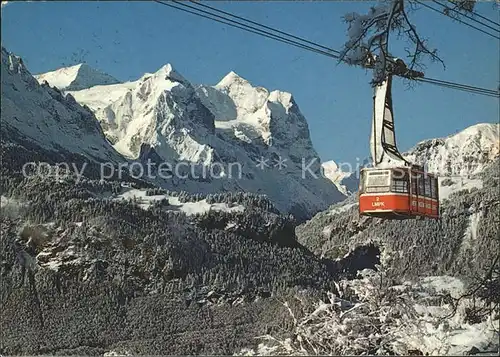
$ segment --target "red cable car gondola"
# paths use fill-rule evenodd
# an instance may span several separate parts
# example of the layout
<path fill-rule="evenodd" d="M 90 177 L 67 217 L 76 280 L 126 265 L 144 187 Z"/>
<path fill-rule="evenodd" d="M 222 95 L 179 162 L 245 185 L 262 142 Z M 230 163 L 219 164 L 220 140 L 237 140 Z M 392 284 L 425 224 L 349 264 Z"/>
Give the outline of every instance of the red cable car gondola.
<path fill-rule="evenodd" d="M 401 167 L 384 169 L 370 168 L 361 170 L 359 193 L 359 211 L 363 215 L 394 219 L 402 219 L 413 218 L 417 216 L 422 216 L 434 218 L 439 218 L 439 208 L 438 179 L 433 175 L 425 172 L 419 168 Z"/>
<path fill-rule="evenodd" d="M 360 171 L 360 181 L 358 194 L 360 215 L 371 216 L 389 219 L 405 219 L 419 217 L 439 218 L 439 205 L 438 180 L 435 175 L 425 172 L 423 167 L 412 165 L 399 152 L 396 145 L 392 105 L 391 86 L 392 80 L 390 74 L 386 81 L 375 88 L 374 107 L 370 144 L 373 163 L 373 168 L 365 168 Z"/>

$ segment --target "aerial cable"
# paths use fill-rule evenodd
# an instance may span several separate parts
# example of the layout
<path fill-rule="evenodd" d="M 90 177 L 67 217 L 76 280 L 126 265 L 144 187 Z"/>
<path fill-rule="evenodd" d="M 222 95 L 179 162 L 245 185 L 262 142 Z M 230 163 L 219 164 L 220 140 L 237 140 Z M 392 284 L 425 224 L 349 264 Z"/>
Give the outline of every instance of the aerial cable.
<path fill-rule="evenodd" d="M 466 88 L 457 86 L 452 86 L 431 81 L 428 81 L 424 79 L 415 79 L 422 82 L 437 85 L 446 88 L 458 90 L 471 93 L 473 94 L 477 94 L 496 98 L 499 98 L 499 95 L 497 94 L 488 93 L 480 92 Z"/>
<path fill-rule="evenodd" d="M 294 46 L 300 48 L 324 55 L 336 59 L 340 58 L 337 55 L 320 50 L 307 45 L 301 44 L 295 41 L 271 33 L 230 19 L 202 10 L 200 10 L 186 4 L 180 3 L 176 1 L 172 1 L 175 3 L 182 6 L 191 8 L 205 13 L 209 15 L 223 19 L 221 20 L 186 9 L 158 0 L 153 0 L 157 3 L 199 16 L 204 18 L 249 32 L 268 38 Z"/>
<path fill-rule="evenodd" d="M 453 8 L 448 7 L 446 4 L 443 4 L 435 0 L 432 0 L 432 2 L 436 3 L 436 4 L 441 6 L 448 10 L 452 11 L 462 16 L 491 29 L 494 31 L 499 32 L 500 32 L 500 28 L 496 28 L 472 17 L 465 13 L 465 14 L 460 12 L 460 11 Z M 454 18 L 451 16 L 450 16 L 450 17 Z M 498 24 L 497 27 L 499 26 Z"/>
<path fill-rule="evenodd" d="M 420 79 L 416 79 L 417 81 L 421 81 L 422 82 L 437 85 L 446 88 L 458 90 L 471 93 L 473 94 L 477 94 L 496 98 L 500 98 L 498 94 L 495 94 L 480 92 L 466 88 L 457 86 L 452 86 L 431 81 L 427 81 L 424 77 Z"/>
<path fill-rule="evenodd" d="M 429 78 L 417 78 L 416 80 L 445 87 L 450 88 L 462 90 L 474 93 L 498 97 L 498 93 L 480 88 L 466 86 L 453 84 L 452 82 L 446 82 Z"/>
<path fill-rule="evenodd" d="M 496 26 L 500 27 L 500 23 L 493 21 L 490 19 L 476 12 L 472 11 L 471 12 L 473 15 L 483 19 L 491 23 Z M 446 0 L 450 3 L 456 5 L 456 3 L 455 2 L 451 0 Z"/>
<path fill-rule="evenodd" d="M 174 0 L 171 2 L 196 10 L 195 11 L 173 5 L 160 0 L 154 0 L 156 3 L 173 8 L 220 23 L 281 42 L 287 44 L 326 56 L 331 58 L 340 59 L 335 53 L 341 53 L 338 51 L 330 48 L 272 28 L 261 24 L 259 25 L 277 32 L 286 34 L 288 36 L 300 39 L 305 42 L 313 44 L 318 47 L 326 49 L 328 52 L 306 45 L 279 35 L 274 34 L 225 17 L 214 14 Z M 496 97 L 500 97 L 499 91 L 444 81 L 426 77 L 414 79 L 421 82 L 433 84 L 447 88 L 460 90 L 476 94 L 491 96 Z M 227 14 L 236 18 L 240 18 L 246 21 L 256 24 L 259 23 L 229 13 L 221 10 L 217 12 Z M 220 18 L 218 19 L 205 15 L 196 11 L 200 11 L 206 14 Z M 432 9 L 441 13 L 440 10 Z M 209 6 L 203 4 L 204 8 Z M 202 5 L 198 3 L 193 4 Z"/>
<path fill-rule="evenodd" d="M 417 78 L 416 80 L 442 86 L 456 89 L 460 89 L 474 93 L 487 95 L 497 97 L 499 97 L 500 95 L 498 91 L 491 90 L 473 86 L 459 84 L 452 82 L 445 81 L 431 78 L 427 78 Z"/>
<path fill-rule="evenodd" d="M 340 51 L 335 50 L 317 43 L 311 41 L 291 34 L 262 24 L 230 13 L 210 6 L 193 0 L 188 0 L 192 3 L 202 7 L 208 8 L 214 11 L 239 19 L 264 28 L 287 36 L 304 42 L 335 53 L 340 56 Z M 178 1 L 172 0 L 176 3 Z"/>
<path fill-rule="evenodd" d="M 459 19 L 454 19 L 457 21 L 461 23 L 479 31 L 483 33 L 492 37 L 500 40 L 500 37 L 485 31 L 475 26 L 465 22 Z M 413 0 L 417 3 L 427 8 L 446 16 L 443 12 L 438 9 L 432 7 L 418 0 Z"/>

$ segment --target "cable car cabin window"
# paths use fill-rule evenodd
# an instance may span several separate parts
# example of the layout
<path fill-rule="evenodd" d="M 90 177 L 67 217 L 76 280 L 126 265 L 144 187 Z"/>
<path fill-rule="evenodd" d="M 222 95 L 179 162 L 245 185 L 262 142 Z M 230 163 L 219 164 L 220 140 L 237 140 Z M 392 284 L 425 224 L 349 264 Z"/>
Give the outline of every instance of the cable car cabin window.
<path fill-rule="evenodd" d="M 430 198 L 431 196 L 432 198 L 431 187 L 431 177 L 427 176 L 424 179 L 425 183 L 424 181 L 425 196 Z"/>
<path fill-rule="evenodd" d="M 416 195 L 418 194 L 417 187 L 417 181 L 416 177 L 412 177 L 412 184 L 411 182 L 412 187 L 411 194 Z"/>
<path fill-rule="evenodd" d="M 390 171 L 376 171 L 372 172 L 368 172 L 367 181 L 366 187 L 381 186 L 389 186 L 390 184 Z"/>
<path fill-rule="evenodd" d="M 417 174 L 417 186 L 418 184 L 417 190 L 417 194 L 420 196 L 425 196 L 425 187 L 424 180 L 425 180 L 423 176 L 419 174 L 418 176 Z"/>
<path fill-rule="evenodd" d="M 378 193 L 389 192 L 390 188 L 390 186 L 381 186 L 377 187 L 367 187 L 365 191 L 367 193 Z"/>
<path fill-rule="evenodd" d="M 383 171 L 369 171 L 366 173 L 365 188 L 365 192 L 369 193 L 384 192 L 388 192 L 390 189 L 390 170 L 385 170 Z"/>
<path fill-rule="evenodd" d="M 437 179 L 432 177 L 430 177 L 431 189 L 431 196 L 433 199 L 437 199 L 438 197 L 438 192 Z"/>
<path fill-rule="evenodd" d="M 409 176 L 407 171 L 401 170 L 393 170 L 392 181 L 391 191 L 393 192 L 406 193 L 408 192 L 409 182 Z"/>
<path fill-rule="evenodd" d="M 364 193 L 365 189 L 365 180 L 366 176 L 365 171 L 361 171 L 360 174 L 359 188 L 358 188 L 360 193 Z"/>

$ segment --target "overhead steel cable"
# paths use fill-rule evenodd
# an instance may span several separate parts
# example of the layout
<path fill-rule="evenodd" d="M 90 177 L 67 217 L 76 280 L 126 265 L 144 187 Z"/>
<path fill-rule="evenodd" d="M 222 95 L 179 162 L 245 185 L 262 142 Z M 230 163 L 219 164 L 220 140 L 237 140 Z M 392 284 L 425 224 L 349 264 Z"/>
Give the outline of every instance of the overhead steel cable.
<path fill-rule="evenodd" d="M 424 79 L 435 82 L 458 87 L 462 87 L 468 89 L 485 92 L 485 93 L 494 94 L 498 94 L 498 92 L 494 90 L 491 90 L 477 87 L 473 86 L 465 85 L 447 81 L 429 78 L 422 78 Z"/>
<path fill-rule="evenodd" d="M 496 26 L 500 27 L 500 23 L 493 21 L 490 19 L 474 11 L 471 11 L 471 12 L 473 15 L 478 17 L 484 19 L 484 20 L 489 22 Z M 451 0 L 446 0 L 450 3 L 456 5 L 456 3 L 455 2 Z"/>
<path fill-rule="evenodd" d="M 245 18 L 210 6 L 193 0 L 189 0 L 190 2 L 202 7 L 207 8 L 212 10 L 234 18 L 245 21 L 247 22 L 278 33 L 304 42 L 332 52 L 340 56 L 340 51 L 335 50 L 333 49 L 300 37 L 288 33 L 262 24 Z M 178 1 L 172 0 L 176 3 Z"/>
<path fill-rule="evenodd" d="M 454 8 L 448 7 L 447 5 L 435 0 L 432 0 L 434 3 L 445 8 L 447 10 L 452 11 L 458 14 L 459 15 L 469 19 L 492 30 L 500 33 L 500 25 L 496 25 L 498 26 L 496 28 L 481 21 L 475 18 L 470 16 L 466 13 L 462 13 Z M 457 19 L 451 16 L 450 16 L 451 18 L 455 19 Z"/>
<path fill-rule="evenodd" d="M 426 83 L 437 85 L 442 87 L 447 88 L 464 91 L 466 92 L 483 95 L 498 98 L 500 97 L 499 93 L 491 90 L 487 90 L 480 88 L 461 85 L 458 85 L 454 83 L 450 82 L 443 81 L 430 78 L 418 78 L 414 80 Z"/>
<path fill-rule="evenodd" d="M 300 43 L 296 41 L 288 39 L 282 36 L 273 34 L 273 33 L 233 20 L 227 18 L 219 15 L 208 12 L 178 1 L 171 1 L 177 5 L 175 5 L 161 0 L 153 0 L 156 2 L 165 6 L 168 6 L 183 11 L 224 24 L 230 26 L 249 32 L 254 33 L 281 42 L 327 56 L 332 58 L 339 59 L 338 55 Z M 194 10 L 186 9 L 176 6 L 180 5 Z M 203 13 L 196 12 L 192 10 L 198 11 Z M 211 16 L 217 17 L 215 18 L 209 16 Z"/>
<path fill-rule="evenodd" d="M 274 34 L 222 16 L 202 10 L 175 0 L 167 2 L 159 0 L 154 0 L 156 3 L 192 14 L 220 23 L 281 42 L 332 58 L 339 59 L 339 56 L 335 54 L 340 52 L 323 45 L 318 44 L 270 27 L 258 23 L 238 16 L 240 18 L 257 25 L 286 35 L 292 38 L 298 38 L 305 42 L 311 43 L 318 47 L 326 49 L 328 52 L 298 42 L 294 40 L 285 38 L 282 36 Z M 500 91 L 491 90 L 483 88 L 444 81 L 436 79 L 424 77 L 425 78 L 416 78 L 418 81 L 441 86 L 446 88 L 450 88 L 465 91 L 472 93 L 496 97 L 500 97 Z M 210 7 L 214 11 L 230 16 L 237 17 L 237 15 L 233 15 L 227 12 Z M 188 8 L 183 8 L 170 3 L 173 2 Z M 202 5 L 195 1 L 193 5 Z M 205 8 L 209 5 L 203 5 Z M 210 15 L 215 17 L 206 16 Z"/>
<path fill-rule="evenodd" d="M 473 93 L 499 98 L 500 97 L 499 93 L 492 90 L 487 90 L 480 88 L 461 85 L 458 85 L 451 82 L 441 81 L 442 80 L 437 80 L 430 78 L 418 78 L 417 80 L 424 82 L 441 86 L 459 90 L 466 91 Z"/>
<path fill-rule="evenodd" d="M 479 31 L 483 33 L 499 40 L 500 40 L 500 36 L 497 36 L 486 31 L 468 23 L 456 18 L 455 19 L 455 20 L 463 24 Z M 446 16 L 441 10 L 434 8 L 418 0 L 413 0 L 417 3 L 427 8 Z"/>

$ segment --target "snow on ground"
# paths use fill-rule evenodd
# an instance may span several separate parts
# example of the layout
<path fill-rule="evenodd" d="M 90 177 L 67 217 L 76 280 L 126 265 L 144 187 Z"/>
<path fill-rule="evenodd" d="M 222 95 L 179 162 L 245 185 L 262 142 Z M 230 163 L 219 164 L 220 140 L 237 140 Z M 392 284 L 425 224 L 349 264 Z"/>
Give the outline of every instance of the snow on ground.
<path fill-rule="evenodd" d="M 0 208 L 4 208 L 8 206 L 9 205 L 14 204 L 12 205 L 17 205 L 18 203 L 16 200 L 2 195 L 1 197 L 0 195 Z"/>
<path fill-rule="evenodd" d="M 491 342 L 497 340 L 494 329 L 498 329 L 499 323 L 498 319 L 492 321 L 491 316 L 485 321 L 474 324 L 464 322 L 464 309 L 471 303 L 465 299 L 463 304 L 459 306 L 456 314 L 451 314 L 452 310 L 450 305 L 446 304 L 436 305 L 431 305 L 424 303 L 416 303 L 414 307 L 416 312 L 420 315 L 418 327 L 421 331 L 420 336 L 412 338 L 410 333 L 406 334 L 406 343 L 432 355 L 465 355 L 473 346 L 483 351 L 491 349 Z M 458 299 L 466 292 L 465 285 L 461 280 L 450 276 L 432 276 L 423 278 L 420 282 L 423 288 L 429 292 L 429 296 L 446 293 L 450 294 L 453 298 Z"/>
<path fill-rule="evenodd" d="M 350 203 L 342 205 L 340 205 L 331 209 L 328 211 L 328 215 L 333 215 L 342 213 L 347 211 L 353 207 L 357 206 L 359 204 L 356 202 L 354 203 Z"/>
<path fill-rule="evenodd" d="M 235 205 L 231 207 L 226 203 L 215 203 L 211 204 L 206 201 L 206 199 L 194 202 L 187 202 L 183 203 L 179 201 L 178 197 L 165 195 L 146 196 L 146 190 L 132 189 L 120 195 L 115 200 L 127 200 L 135 198 L 142 209 L 147 209 L 156 201 L 167 199 L 169 204 L 165 206 L 165 210 L 176 211 L 181 211 L 188 215 L 192 215 L 203 214 L 207 212 L 214 211 L 237 212 L 243 212 L 246 208 L 242 205 Z"/>
<path fill-rule="evenodd" d="M 483 214 L 481 210 L 473 213 L 469 217 L 469 223 L 467 228 L 464 234 L 460 250 L 465 251 L 471 248 L 475 245 L 474 241 L 477 239 L 478 227 Z"/>
<path fill-rule="evenodd" d="M 483 187 L 483 183 L 481 179 L 474 179 L 460 178 L 452 179 L 445 177 L 439 177 L 439 199 L 442 200 L 447 199 L 452 193 L 464 190 L 469 190 L 475 188 L 480 189 Z M 452 180 L 452 184 L 444 186 L 443 183 L 444 180 Z"/>
<path fill-rule="evenodd" d="M 424 288 L 435 292 L 436 293 L 450 293 L 451 297 L 457 298 L 465 292 L 465 286 L 463 282 L 459 279 L 454 277 L 448 276 L 431 276 L 422 278 L 421 283 Z"/>
<path fill-rule="evenodd" d="M 25 205 L 20 201 L 16 199 L 7 197 L 2 195 L 1 197 L 0 195 L 0 212 L 2 216 L 18 217 L 20 209 Z"/>

